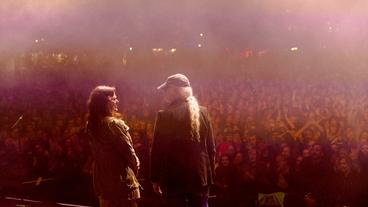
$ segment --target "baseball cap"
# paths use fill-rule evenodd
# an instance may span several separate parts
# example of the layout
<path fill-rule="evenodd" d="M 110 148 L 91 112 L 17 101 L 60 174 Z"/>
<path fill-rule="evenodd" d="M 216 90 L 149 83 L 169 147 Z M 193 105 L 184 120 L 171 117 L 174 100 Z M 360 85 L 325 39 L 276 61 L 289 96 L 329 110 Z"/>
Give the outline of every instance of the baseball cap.
<path fill-rule="evenodd" d="M 185 87 L 190 87 L 190 83 L 188 79 L 185 75 L 179 73 L 177 74 L 176 74 L 169 76 L 165 82 L 156 88 L 159 90 L 167 88 L 168 86 Z"/>

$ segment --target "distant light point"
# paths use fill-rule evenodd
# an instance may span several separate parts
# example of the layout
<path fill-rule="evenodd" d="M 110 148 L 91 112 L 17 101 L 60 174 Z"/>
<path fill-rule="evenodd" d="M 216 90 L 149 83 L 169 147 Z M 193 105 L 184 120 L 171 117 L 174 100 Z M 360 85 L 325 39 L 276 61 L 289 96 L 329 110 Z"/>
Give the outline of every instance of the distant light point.
<path fill-rule="evenodd" d="M 293 51 L 297 51 L 298 49 L 298 47 L 293 47 L 289 50 Z"/>

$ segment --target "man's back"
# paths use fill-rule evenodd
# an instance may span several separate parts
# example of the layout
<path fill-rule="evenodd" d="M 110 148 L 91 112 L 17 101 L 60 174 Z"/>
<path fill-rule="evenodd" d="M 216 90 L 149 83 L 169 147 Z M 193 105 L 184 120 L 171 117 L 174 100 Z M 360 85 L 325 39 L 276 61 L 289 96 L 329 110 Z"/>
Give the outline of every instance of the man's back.
<path fill-rule="evenodd" d="M 213 138 L 212 131 L 207 112 L 206 107 L 200 107 L 200 119 L 199 140 L 195 140 L 190 132 L 190 120 L 187 101 L 181 101 L 173 104 L 165 110 L 160 110 L 157 116 L 154 138 L 154 143 L 151 156 L 152 160 L 151 180 L 160 180 L 164 188 L 176 188 L 184 190 L 184 191 L 203 187 L 214 183 L 213 173 L 214 171 L 213 160 L 215 152 L 215 144 Z"/>

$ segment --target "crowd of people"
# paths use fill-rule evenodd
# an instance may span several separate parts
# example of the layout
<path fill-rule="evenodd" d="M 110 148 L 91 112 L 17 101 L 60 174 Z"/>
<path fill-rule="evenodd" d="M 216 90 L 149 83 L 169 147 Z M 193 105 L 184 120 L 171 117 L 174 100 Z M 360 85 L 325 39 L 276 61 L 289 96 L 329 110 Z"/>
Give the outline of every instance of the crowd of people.
<path fill-rule="evenodd" d="M 265 79 L 232 71 L 225 75 L 198 73 L 191 71 L 194 93 L 200 104 L 209 109 L 217 145 L 216 184 L 211 190 L 213 197 L 210 202 L 217 206 L 277 206 L 280 202 L 288 206 L 367 206 L 368 181 L 364 176 L 368 171 L 368 102 L 365 83 L 334 80 L 319 81 L 284 79 Z M 0 154 L 1 182 L 8 184 L 11 180 L 31 183 L 21 184 L 22 188 L 28 185 L 40 186 L 55 182 L 62 186 L 72 189 L 73 181 L 85 178 L 86 186 L 90 181 L 91 157 L 88 138 L 84 133 L 86 117 L 86 102 L 89 91 L 100 82 L 96 76 L 91 82 L 90 77 L 82 73 L 71 80 L 55 81 L 55 77 L 51 80 L 47 80 L 48 76 L 31 77 L 26 81 L 19 81 L 11 87 L 2 87 L 0 99 Z M 127 78 L 104 83 L 116 86 L 121 101 L 119 110 L 129 127 L 137 154 L 141 161 L 141 167 L 139 175 L 141 183 L 147 181 L 149 174 L 149 153 L 153 135 L 155 114 L 160 107 L 159 95 L 155 93 L 155 85 L 161 82 L 154 78 L 161 74 L 150 74 L 153 78 L 148 82 Z M 72 197 L 82 199 L 88 198 L 74 194 L 85 193 L 79 189 L 65 193 Z M 3 191 L 10 190 L 3 186 Z M 46 79 L 41 82 L 38 78 Z"/>

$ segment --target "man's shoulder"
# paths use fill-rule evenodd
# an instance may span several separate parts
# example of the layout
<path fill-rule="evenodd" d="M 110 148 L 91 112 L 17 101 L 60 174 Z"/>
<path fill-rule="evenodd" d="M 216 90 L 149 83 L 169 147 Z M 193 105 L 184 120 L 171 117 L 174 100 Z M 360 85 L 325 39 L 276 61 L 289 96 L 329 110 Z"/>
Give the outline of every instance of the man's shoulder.
<path fill-rule="evenodd" d="M 208 112 L 207 107 L 203 106 L 199 106 L 201 112 L 202 111 L 207 112 L 207 110 Z"/>
<path fill-rule="evenodd" d="M 184 107 L 174 107 L 176 108 L 171 108 L 163 109 L 159 110 L 157 114 L 158 117 L 167 117 L 172 115 L 173 114 L 181 113 L 179 112 L 187 109 Z M 207 107 L 203 106 L 199 106 L 200 112 L 206 116 L 208 115 L 208 111 Z"/>
<path fill-rule="evenodd" d="M 158 116 L 167 116 L 172 113 L 173 110 L 171 109 L 160 109 L 157 113 Z"/>
<path fill-rule="evenodd" d="M 199 106 L 200 110 L 200 111 L 204 116 L 208 116 L 208 111 L 207 107 L 203 106 Z"/>

